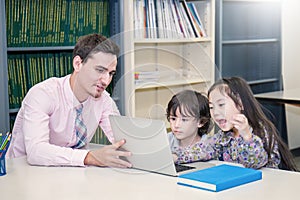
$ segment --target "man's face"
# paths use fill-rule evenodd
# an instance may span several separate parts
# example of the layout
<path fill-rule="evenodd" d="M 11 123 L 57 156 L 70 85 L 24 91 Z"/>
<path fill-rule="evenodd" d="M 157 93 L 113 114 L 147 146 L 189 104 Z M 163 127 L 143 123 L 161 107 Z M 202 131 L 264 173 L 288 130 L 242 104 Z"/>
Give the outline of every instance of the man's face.
<path fill-rule="evenodd" d="M 88 96 L 92 96 L 96 98 L 100 97 L 102 93 L 107 87 L 110 83 L 112 79 L 114 74 L 116 73 L 117 59 L 116 55 L 111 54 L 107 53 L 100 52 L 93 55 L 92 57 L 88 58 L 86 62 L 81 64 L 80 70 L 78 72 L 76 84 L 80 92 L 79 96 L 88 98 Z"/>

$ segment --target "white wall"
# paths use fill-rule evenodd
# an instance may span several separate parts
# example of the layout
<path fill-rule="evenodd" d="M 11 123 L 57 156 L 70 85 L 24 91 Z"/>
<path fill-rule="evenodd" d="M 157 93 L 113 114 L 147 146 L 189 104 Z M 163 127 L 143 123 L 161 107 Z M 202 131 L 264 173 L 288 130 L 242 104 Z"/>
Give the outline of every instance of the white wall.
<path fill-rule="evenodd" d="M 300 0 L 282 0 L 282 61 L 283 79 L 284 89 L 300 88 L 300 50 Z M 286 106 L 286 111 L 288 134 L 288 141 L 290 149 L 294 149 L 300 147 L 300 107 L 292 106 Z"/>

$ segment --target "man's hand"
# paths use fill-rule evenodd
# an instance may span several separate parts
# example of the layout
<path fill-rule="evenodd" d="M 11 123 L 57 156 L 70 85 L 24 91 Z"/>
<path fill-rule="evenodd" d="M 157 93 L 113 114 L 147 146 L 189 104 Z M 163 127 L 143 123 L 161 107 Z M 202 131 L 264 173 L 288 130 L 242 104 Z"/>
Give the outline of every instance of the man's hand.
<path fill-rule="evenodd" d="M 131 152 L 124 151 L 120 151 L 119 149 L 124 143 L 125 145 L 125 140 L 121 140 L 111 145 L 106 146 L 100 149 L 90 151 L 85 158 L 84 163 L 86 165 L 104 166 L 115 167 L 123 168 L 132 167 L 132 164 L 123 160 L 119 158 L 120 156 L 124 157 L 128 157 L 131 156 Z"/>

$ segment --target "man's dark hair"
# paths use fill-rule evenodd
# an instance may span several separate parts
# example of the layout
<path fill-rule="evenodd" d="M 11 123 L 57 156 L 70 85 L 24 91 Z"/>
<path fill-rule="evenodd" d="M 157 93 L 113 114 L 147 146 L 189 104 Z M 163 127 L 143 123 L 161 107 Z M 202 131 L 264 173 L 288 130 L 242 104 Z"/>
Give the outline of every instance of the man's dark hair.
<path fill-rule="evenodd" d="M 74 48 L 73 53 L 73 58 L 78 55 L 82 60 L 82 62 L 86 62 L 87 59 L 93 55 L 99 52 L 108 53 L 115 55 L 118 57 L 120 51 L 118 45 L 116 44 L 111 40 L 102 35 L 98 34 L 88 34 L 90 35 L 80 36 Z"/>

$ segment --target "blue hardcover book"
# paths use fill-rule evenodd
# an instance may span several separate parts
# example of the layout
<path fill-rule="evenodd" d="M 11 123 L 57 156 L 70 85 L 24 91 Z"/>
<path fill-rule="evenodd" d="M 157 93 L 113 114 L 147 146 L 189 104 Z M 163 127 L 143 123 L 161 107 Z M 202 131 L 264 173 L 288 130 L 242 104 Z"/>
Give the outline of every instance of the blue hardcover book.
<path fill-rule="evenodd" d="M 237 186 L 262 179 L 262 172 L 258 170 L 247 168 L 231 165 L 224 164 L 188 173 L 178 176 L 177 184 L 192 187 L 216 192 L 231 188 Z"/>

